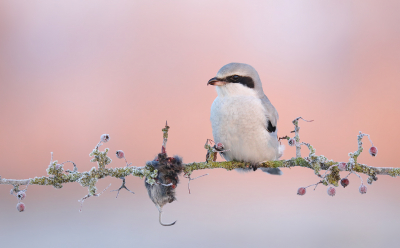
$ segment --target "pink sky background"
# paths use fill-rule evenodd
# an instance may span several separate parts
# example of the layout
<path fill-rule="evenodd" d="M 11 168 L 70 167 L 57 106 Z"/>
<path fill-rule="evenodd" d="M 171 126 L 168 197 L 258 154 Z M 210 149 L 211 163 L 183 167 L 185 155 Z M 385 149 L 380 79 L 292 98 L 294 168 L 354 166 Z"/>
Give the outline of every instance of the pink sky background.
<path fill-rule="evenodd" d="M 101 148 L 109 147 L 113 167 L 122 167 L 125 163 L 114 156 L 116 150 L 125 150 L 126 158 L 136 166 L 142 166 L 160 151 L 162 140 L 161 129 L 167 119 L 171 127 L 167 150 L 170 155 L 179 154 L 185 162 L 205 161 L 204 142 L 213 135 L 208 115 L 217 91 L 206 83 L 224 65 L 231 62 L 249 63 L 259 72 L 265 92 L 280 114 L 278 126 L 280 136 L 289 135 L 293 128 L 291 121 L 298 116 L 315 120 L 311 123 L 300 123 L 302 141 L 311 143 L 318 153 L 336 161 L 347 161 L 349 152 L 356 151 L 358 131 L 368 133 L 379 150 L 378 156 L 373 158 L 366 152 L 361 155 L 360 162 L 375 166 L 398 166 L 400 107 L 400 1 L 285 1 L 53 1 L 5 1 L 0 2 L 0 156 L 0 175 L 4 178 L 27 178 L 45 175 L 52 151 L 57 161 L 73 160 L 81 171 L 90 170 L 94 165 L 88 156 L 104 132 L 110 134 L 111 140 Z M 177 190 L 177 201 L 164 208 L 164 222 L 178 221 L 175 226 L 167 228 L 158 225 L 158 212 L 149 198 L 141 179 L 128 176 L 127 185 L 136 195 L 123 191 L 117 200 L 114 192 L 87 199 L 80 214 L 78 201 L 88 190 L 75 183 L 58 190 L 51 187 L 30 186 L 25 201 L 27 211 L 20 213 L 14 208 L 18 201 L 9 194 L 10 186 L 0 185 L 0 247 L 9 247 L 16 244 L 33 247 L 262 247 L 397 247 L 400 222 L 400 179 L 381 175 L 364 196 L 358 193 L 359 179 L 353 175 L 347 188 L 337 188 L 337 195 L 333 198 L 326 195 L 326 187 L 321 186 L 302 197 L 296 195 L 297 188 L 315 183 L 318 179 L 309 168 L 283 169 L 284 176 L 273 176 L 260 172 L 241 174 L 220 169 L 196 172 L 193 176 L 209 173 L 207 177 L 191 182 L 192 195 L 187 193 L 187 180 L 183 178 Z M 120 187 L 120 180 L 107 178 L 97 184 L 99 191 L 112 184 L 109 190 Z M 295 155 L 294 148 L 286 146 L 285 160 Z M 366 139 L 363 148 L 370 148 Z"/>

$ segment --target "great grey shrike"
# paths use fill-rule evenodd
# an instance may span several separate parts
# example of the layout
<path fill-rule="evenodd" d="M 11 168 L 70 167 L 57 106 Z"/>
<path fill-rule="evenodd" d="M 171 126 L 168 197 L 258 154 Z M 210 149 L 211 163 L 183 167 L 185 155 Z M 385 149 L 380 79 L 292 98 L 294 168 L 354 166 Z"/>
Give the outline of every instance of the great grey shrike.
<path fill-rule="evenodd" d="M 211 122 L 214 141 L 222 143 L 225 151 L 220 154 L 228 161 L 240 161 L 253 163 L 253 165 L 259 162 L 268 161 L 279 159 L 282 155 L 284 147 L 279 142 L 277 136 L 277 130 L 278 112 L 264 93 L 261 81 L 257 72 L 253 67 L 247 64 L 239 63 L 231 63 L 224 66 L 220 69 L 215 77 L 209 80 L 207 85 L 211 85 L 216 86 L 216 90 L 218 94 L 211 107 Z M 283 174 L 279 168 L 260 168 L 265 172 L 277 175 Z"/>

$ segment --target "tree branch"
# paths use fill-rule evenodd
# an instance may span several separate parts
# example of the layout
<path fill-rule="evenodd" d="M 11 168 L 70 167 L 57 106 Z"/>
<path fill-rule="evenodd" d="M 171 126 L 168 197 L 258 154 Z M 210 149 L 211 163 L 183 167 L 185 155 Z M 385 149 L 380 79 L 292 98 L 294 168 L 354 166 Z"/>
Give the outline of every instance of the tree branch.
<path fill-rule="evenodd" d="M 142 178 L 145 177 L 147 183 L 151 185 L 158 184 L 158 171 L 149 162 L 143 167 L 138 167 L 130 166 L 126 160 L 123 151 L 117 151 L 117 157 L 125 159 L 127 166 L 119 168 L 107 168 L 106 166 L 113 161 L 108 156 L 109 149 L 107 148 L 103 151 L 98 150 L 103 143 L 107 143 L 110 138 L 108 134 L 103 134 L 99 142 L 95 148 L 90 154 L 92 158 L 91 162 L 97 162 L 97 168 L 93 167 L 90 171 L 79 172 L 76 166 L 71 160 L 60 164 L 53 160 L 53 154 L 51 154 L 50 164 L 47 169 L 48 176 L 38 177 L 20 180 L 0 178 L 0 184 L 13 185 L 12 194 L 20 192 L 19 186 L 24 185 L 51 185 L 56 188 L 62 188 L 63 184 L 68 183 L 77 182 L 84 187 L 88 187 L 88 195 L 82 198 L 82 200 L 86 199 L 92 196 L 98 196 L 97 191 L 96 184 L 98 180 L 107 177 L 113 177 L 119 179 L 124 178 L 130 175 Z M 340 179 L 339 171 L 348 171 L 352 173 L 361 173 L 369 176 L 368 183 L 371 183 L 377 180 L 377 175 L 387 175 L 395 177 L 400 176 L 400 168 L 388 167 L 374 167 L 359 163 L 357 162 L 359 155 L 363 152 L 362 141 L 363 136 L 367 136 L 371 142 L 370 154 L 375 156 L 377 152 L 368 134 L 359 133 L 358 138 L 358 148 L 355 152 L 349 153 L 349 160 L 347 163 L 343 162 L 336 162 L 328 159 L 322 155 L 315 155 L 316 149 L 309 144 L 300 142 L 298 121 L 304 118 L 298 117 L 293 122 L 295 127 L 294 131 L 295 135 L 293 138 L 286 137 L 290 145 L 296 145 L 296 157 L 288 160 L 267 161 L 259 163 L 255 168 L 289 168 L 298 166 L 312 169 L 321 181 L 312 185 L 324 184 L 337 186 Z M 207 169 L 223 168 L 229 170 L 240 168 L 254 168 L 255 165 L 245 162 L 233 161 L 215 162 L 216 154 L 223 151 L 223 144 L 211 146 L 207 142 L 205 147 L 207 150 L 207 161 L 184 164 L 182 168 L 186 178 L 193 181 L 190 177 L 193 171 Z M 166 146 L 168 138 L 168 131 L 170 127 L 166 124 L 165 128 L 162 129 L 163 133 L 163 140 L 161 154 L 167 159 L 165 163 L 170 163 L 174 159 L 166 157 Z M 309 156 L 301 158 L 301 146 L 304 145 L 309 149 Z M 64 171 L 63 165 L 68 162 L 73 163 L 74 167 L 73 171 L 68 170 Z M 169 184 L 163 186 L 167 187 L 171 186 L 175 189 L 175 185 Z M 319 174 L 321 170 L 326 170 L 324 175 Z M 124 188 L 124 181 L 121 187 Z"/>

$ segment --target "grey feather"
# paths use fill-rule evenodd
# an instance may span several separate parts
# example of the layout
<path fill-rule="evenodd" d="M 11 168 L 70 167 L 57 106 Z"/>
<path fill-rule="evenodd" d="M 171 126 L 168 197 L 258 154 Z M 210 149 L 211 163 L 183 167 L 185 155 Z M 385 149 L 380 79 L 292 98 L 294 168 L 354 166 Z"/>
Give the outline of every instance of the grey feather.
<path fill-rule="evenodd" d="M 264 94 L 265 95 L 261 98 L 262 104 L 266 110 L 267 116 L 266 114 L 266 118 L 270 121 L 275 128 L 277 126 L 277 122 L 279 118 L 278 112 L 277 112 L 275 108 L 271 103 L 267 96 Z"/>

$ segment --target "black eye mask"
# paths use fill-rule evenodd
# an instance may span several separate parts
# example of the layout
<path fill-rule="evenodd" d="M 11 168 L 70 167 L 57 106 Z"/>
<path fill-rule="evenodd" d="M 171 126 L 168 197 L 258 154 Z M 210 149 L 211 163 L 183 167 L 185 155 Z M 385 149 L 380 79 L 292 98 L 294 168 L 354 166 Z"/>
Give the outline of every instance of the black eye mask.
<path fill-rule="evenodd" d="M 247 76 L 246 76 L 232 75 L 234 76 L 230 76 L 226 77 L 224 81 L 231 83 L 239 83 L 249 88 L 254 88 L 254 82 L 252 78 Z"/>

